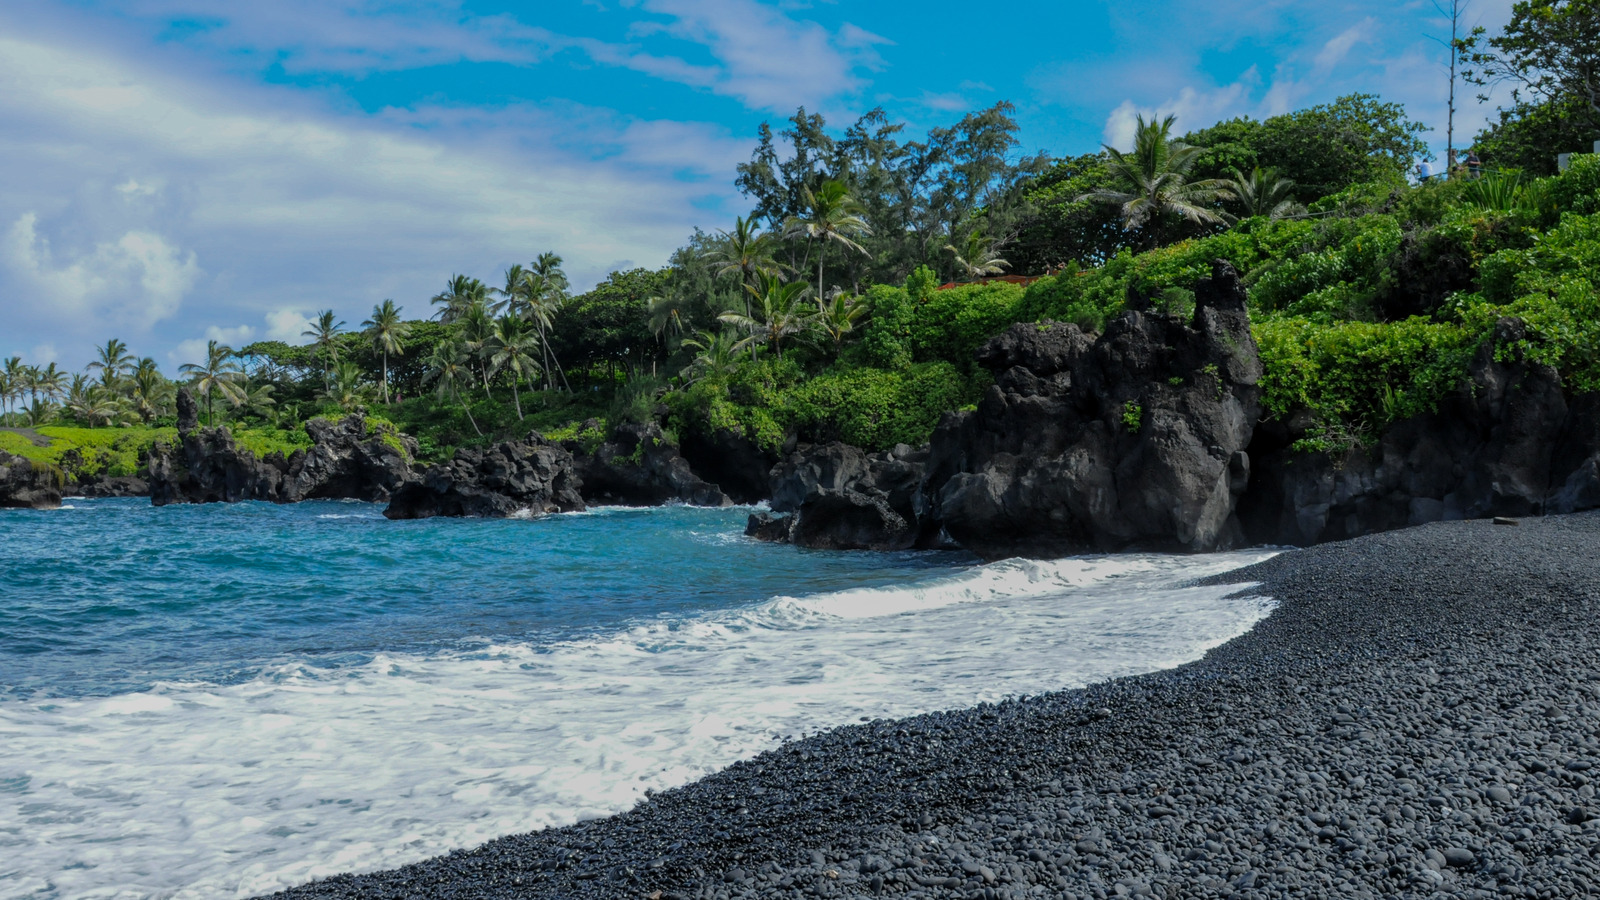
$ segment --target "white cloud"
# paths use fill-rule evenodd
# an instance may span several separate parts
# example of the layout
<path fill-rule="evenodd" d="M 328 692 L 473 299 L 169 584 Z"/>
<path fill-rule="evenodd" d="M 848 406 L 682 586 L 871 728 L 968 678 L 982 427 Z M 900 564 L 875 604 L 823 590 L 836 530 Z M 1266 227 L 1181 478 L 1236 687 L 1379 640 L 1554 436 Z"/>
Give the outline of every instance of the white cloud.
<path fill-rule="evenodd" d="M 1193 87 L 1184 87 L 1176 97 L 1153 107 L 1143 107 L 1127 99 L 1113 110 L 1108 117 L 1104 128 L 1105 141 L 1108 145 L 1124 150 L 1131 148 L 1137 125 L 1137 118 L 1142 115 L 1146 121 L 1159 121 L 1170 115 L 1176 116 L 1174 135 L 1205 127 L 1217 121 L 1248 113 L 1253 105 L 1249 100 L 1251 88 L 1260 81 L 1253 68 L 1240 80 L 1230 85 L 1210 91 L 1199 90 Z"/>
<path fill-rule="evenodd" d="M 739 99 L 750 108 L 788 112 L 800 105 L 818 106 L 857 92 L 865 85 L 857 70 L 879 68 L 883 64 L 874 47 L 893 42 L 848 23 L 833 33 L 814 21 L 798 20 L 755 0 L 643 0 L 645 10 L 671 17 L 671 21 L 655 30 L 706 47 L 720 65 L 714 70 L 695 68 L 676 79 Z M 658 57 L 617 57 L 607 60 L 669 79 L 674 77 Z"/>
<path fill-rule="evenodd" d="M 209 341 L 214 341 L 235 350 L 251 342 L 256 330 L 247 324 L 228 328 L 213 326 L 206 328 L 203 338 L 190 339 L 179 343 L 166 355 L 175 368 L 190 363 L 202 363 L 206 361 Z"/>
<path fill-rule="evenodd" d="M 750 145 L 714 126 L 632 119 L 609 111 L 557 105 L 493 110 L 445 107 L 335 116 L 305 94 L 239 85 L 225 78 L 180 78 L 105 51 L 22 36 L 0 16 L 0 159 L 0 223 L 15 223 L 0 239 L 0 316 L 15 326 L 0 332 L 0 354 L 50 335 L 69 316 L 80 363 L 91 345 L 121 328 L 165 322 L 134 352 L 158 355 L 213 321 L 259 321 L 281 336 L 286 326 L 272 314 L 330 308 L 355 322 L 379 300 L 392 296 L 412 315 L 427 316 L 427 300 L 454 271 L 492 278 L 505 266 L 551 248 L 564 255 L 576 288 L 603 278 L 612 259 L 661 265 L 712 205 L 735 196 L 725 176 Z M 62 312 L 38 313 L 38 296 Z"/>
<path fill-rule="evenodd" d="M 310 327 L 310 316 L 302 310 L 295 308 L 285 308 L 269 312 L 263 317 L 268 326 L 265 339 L 297 344 L 302 341 L 302 333 Z"/>
<path fill-rule="evenodd" d="M 6 234 L 0 258 L 8 275 L 25 289 L 33 318 L 72 329 L 88 319 L 100 319 L 107 325 L 141 331 L 175 314 L 201 273 L 194 252 L 184 252 L 158 234 L 146 231 L 129 231 L 114 240 L 103 242 L 69 261 L 58 260 L 49 240 L 37 233 L 38 215 L 30 211 L 18 217 Z"/>

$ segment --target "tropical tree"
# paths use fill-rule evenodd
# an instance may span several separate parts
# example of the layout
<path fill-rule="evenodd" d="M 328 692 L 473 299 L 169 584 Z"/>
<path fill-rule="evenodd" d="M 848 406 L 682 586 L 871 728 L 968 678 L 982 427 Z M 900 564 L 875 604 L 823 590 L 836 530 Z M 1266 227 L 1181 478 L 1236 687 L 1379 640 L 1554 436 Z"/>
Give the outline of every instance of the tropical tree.
<path fill-rule="evenodd" d="M 1257 166 L 1247 175 L 1236 168 L 1231 169 L 1232 178 L 1221 183 L 1242 210 L 1240 218 L 1265 217 L 1275 220 L 1305 213 L 1305 207 L 1293 200 L 1295 182 L 1279 175 L 1276 169 Z"/>
<path fill-rule="evenodd" d="M 549 338 L 549 332 L 555 317 L 570 298 L 570 283 L 563 269 L 563 258 L 554 252 L 543 252 L 531 265 L 530 313 L 527 317 L 535 323 L 539 337 L 547 388 L 555 389 L 554 379 L 558 374 L 566 390 L 570 393 L 570 385 Z"/>
<path fill-rule="evenodd" d="M 36 369 L 33 379 L 34 391 L 48 400 L 60 399 L 65 392 L 65 387 L 68 382 L 68 374 L 58 368 L 56 362 L 52 362 L 42 369 Z"/>
<path fill-rule="evenodd" d="M 1519 0 L 1512 5 L 1511 17 L 1498 36 L 1486 39 L 1485 28 L 1475 28 L 1469 37 L 1456 43 L 1463 62 L 1470 67 L 1462 74 L 1466 82 L 1485 87 L 1503 82 L 1511 84 L 1513 103 L 1533 102 L 1568 107 L 1593 132 L 1600 131 L 1600 0 Z"/>
<path fill-rule="evenodd" d="M 487 398 L 492 399 L 489 382 L 488 357 L 491 351 L 490 344 L 494 331 L 494 320 L 487 304 L 481 300 L 473 303 L 463 314 L 459 321 L 459 339 L 462 347 L 477 364 L 477 369 Z"/>
<path fill-rule="evenodd" d="M 803 213 L 789 218 L 785 224 L 785 233 L 794 237 L 803 237 L 818 246 L 818 268 L 817 297 L 826 296 L 823 279 L 825 251 L 830 243 L 835 243 L 848 250 L 867 255 L 868 251 L 852 238 L 871 235 L 871 227 L 863 217 L 864 207 L 851 195 L 843 181 L 832 179 L 823 182 L 815 192 L 808 187 L 802 187 Z"/>
<path fill-rule="evenodd" d="M 277 410 L 277 400 L 273 397 L 274 387 L 271 383 L 263 383 L 251 388 L 248 383 L 233 402 L 235 409 L 241 409 L 247 414 L 255 415 L 272 422 L 276 423 L 278 419 Z"/>
<path fill-rule="evenodd" d="M 961 248 L 951 244 L 945 244 L 945 250 L 952 254 L 957 265 L 966 276 L 974 279 L 989 275 L 999 275 L 1011 264 L 999 256 L 999 242 L 993 241 L 984 233 L 980 226 L 972 230 Z"/>
<path fill-rule="evenodd" d="M 0 367 L 0 410 L 8 416 L 13 412 L 24 391 L 24 367 L 20 357 L 14 356 L 5 360 L 3 367 Z"/>
<path fill-rule="evenodd" d="M 74 416 L 92 427 L 100 426 L 108 427 L 125 423 L 126 406 L 111 390 L 97 384 L 92 384 L 81 390 L 74 390 L 66 405 L 66 409 Z M 74 385 L 75 389 L 83 386 Z"/>
<path fill-rule="evenodd" d="M 673 290 L 663 295 L 647 298 L 650 331 L 658 338 L 682 335 L 686 329 L 686 315 L 690 303 L 689 298 L 680 292 Z"/>
<path fill-rule="evenodd" d="M 520 406 L 519 383 L 540 371 L 539 361 L 533 356 L 541 342 L 531 330 L 525 320 L 517 316 L 508 313 L 495 320 L 492 335 L 488 342 L 488 359 L 492 375 L 504 371 L 510 373 L 515 406 L 520 422 L 524 417 Z"/>
<path fill-rule="evenodd" d="M 55 418 L 58 408 L 55 404 L 46 399 L 35 398 L 24 411 L 29 426 L 36 427 L 47 424 Z"/>
<path fill-rule="evenodd" d="M 448 282 L 445 290 L 430 299 L 431 304 L 443 306 L 434 316 L 442 323 L 450 324 L 460 320 L 474 303 L 482 303 L 487 305 L 490 291 L 487 285 L 477 279 L 458 274 L 452 276 Z"/>
<path fill-rule="evenodd" d="M 342 361 L 335 367 L 329 388 L 319 397 L 322 401 L 336 405 L 346 413 L 356 411 L 367 399 L 369 394 L 367 385 L 360 367 L 350 361 Z M 234 403 L 239 406 L 247 400 L 241 395 Z"/>
<path fill-rule="evenodd" d="M 816 314 L 816 309 L 805 303 L 804 299 L 811 289 L 803 282 L 784 283 L 776 275 L 760 275 L 751 290 L 755 300 L 751 316 L 729 311 L 719 316 L 719 320 L 747 332 L 748 336 L 736 345 L 736 349 L 742 350 L 760 343 L 770 344 L 781 361 L 783 338 L 806 332 Z"/>
<path fill-rule="evenodd" d="M 97 358 L 88 365 L 88 371 L 99 372 L 101 385 L 111 389 L 120 378 L 133 370 L 136 358 L 128 351 L 127 345 L 115 338 L 109 340 L 105 346 L 96 348 Z"/>
<path fill-rule="evenodd" d="M 189 363 L 180 367 L 180 372 L 190 376 L 192 385 L 205 397 L 208 426 L 213 425 L 213 399 L 215 394 L 221 394 L 225 400 L 236 403 L 241 391 L 240 385 L 245 376 L 231 349 L 215 340 L 209 340 L 207 347 L 205 363 Z"/>
<path fill-rule="evenodd" d="M 814 325 L 831 341 L 834 355 L 838 355 L 846 335 L 854 331 L 856 324 L 868 311 L 867 304 L 859 297 L 838 292 L 830 301 L 820 302 Z"/>
<path fill-rule="evenodd" d="M 480 437 L 483 433 L 472 416 L 469 405 L 461 397 L 461 387 L 470 385 L 477 377 L 472 368 L 472 354 L 458 343 L 440 343 L 429 357 L 426 379 L 436 384 L 436 396 L 441 400 L 452 400 L 461 405 L 475 431 Z"/>
<path fill-rule="evenodd" d="M 736 333 L 725 329 L 715 333 L 705 330 L 697 331 L 695 335 L 684 340 L 682 346 L 698 352 L 691 364 L 681 371 L 682 376 L 690 381 L 698 380 L 702 378 L 730 374 L 736 367 L 745 345 Z"/>
<path fill-rule="evenodd" d="M 733 231 L 721 231 L 718 239 L 704 253 L 704 258 L 714 266 L 716 275 L 738 274 L 742 288 L 754 285 L 757 274 L 776 274 L 781 270 L 774 258 L 774 245 L 772 234 L 758 231 L 759 216 L 753 215 L 749 218 L 737 217 Z M 746 314 L 750 312 L 749 299 L 746 295 Z"/>
<path fill-rule="evenodd" d="M 390 397 L 389 389 L 388 358 L 390 354 L 404 353 L 404 342 L 410 335 L 410 326 L 401 319 L 401 309 L 391 300 L 387 299 L 374 307 L 371 317 L 362 323 L 365 334 L 379 352 L 382 360 L 382 365 L 380 386 L 384 402 L 388 404 Z"/>
<path fill-rule="evenodd" d="M 332 390 L 332 371 L 338 360 L 337 336 L 343 333 L 345 323 L 337 320 L 332 309 L 319 312 L 317 318 L 311 322 L 311 328 L 302 332 L 302 337 L 309 337 L 317 347 L 323 359 L 325 390 Z"/>
<path fill-rule="evenodd" d="M 142 420 L 148 423 L 170 404 L 174 390 L 172 384 L 161 375 L 155 361 L 148 356 L 138 361 L 131 375 L 131 399 L 136 412 Z"/>
<path fill-rule="evenodd" d="M 1172 219 L 1179 219 L 1201 225 L 1222 223 L 1223 217 L 1212 207 L 1219 201 L 1231 197 L 1223 181 L 1214 178 L 1190 182 L 1187 177 L 1204 150 L 1171 139 L 1171 129 L 1176 116 L 1168 116 L 1160 122 L 1147 122 L 1141 114 L 1137 120 L 1134 148 L 1129 154 L 1104 145 L 1111 186 L 1099 188 L 1077 199 L 1119 205 L 1123 227 L 1130 231 L 1144 229 L 1149 245 L 1159 245 Z"/>

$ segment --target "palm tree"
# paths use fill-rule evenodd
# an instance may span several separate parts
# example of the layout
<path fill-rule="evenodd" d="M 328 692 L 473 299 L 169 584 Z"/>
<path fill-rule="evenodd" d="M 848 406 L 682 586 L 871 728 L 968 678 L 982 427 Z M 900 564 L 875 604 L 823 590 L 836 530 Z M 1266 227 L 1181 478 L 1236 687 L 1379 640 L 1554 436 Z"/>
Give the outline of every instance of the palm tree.
<path fill-rule="evenodd" d="M 442 324 L 448 324 L 458 321 L 475 302 L 488 303 L 489 288 L 477 279 L 462 275 L 453 275 L 449 281 L 445 290 L 431 298 L 430 303 L 444 307 L 435 316 Z"/>
<path fill-rule="evenodd" d="M 131 396 L 136 412 L 146 422 L 151 421 L 170 401 L 173 391 L 171 383 L 161 375 L 156 363 L 152 358 L 147 357 L 140 360 L 134 368 L 131 378 L 132 391 Z"/>
<path fill-rule="evenodd" d="M 784 283 L 775 275 L 760 275 L 751 291 L 756 301 L 752 316 L 733 312 L 723 313 L 718 319 L 747 332 L 748 336 L 735 347 L 740 350 L 758 343 L 770 343 L 781 361 L 783 338 L 806 331 L 817 312 L 802 301 L 811 288 L 803 282 Z"/>
<path fill-rule="evenodd" d="M 1223 182 L 1226 189 L 1243 209 L 1240 218 L 1265 217 L 1274 220 L 1305 213 L 1305 207 L 1292 199 L 1295 182 L 1278 174 L 1276 169 L 1256 166 L 1248 176 L 1236 168 L 1231 169 L 1232 179 Z"/>
<path fill-rule="evenodd" d="M 302 332 L 302 337 L 310 337 L 322 353 L 324 361 L 325 390 L 332 390 L 332 370 L 337 361 L 337 336 L 343 332 L 345 322 L 337 321 L 332 309 L 319 312 L 310 329 Z"/>
<path fill-rule="evenodd" d="M 97 359 L 88 365 L 89 371 L 99 371 L 102 385 L 109 388 L 124 375 L 132 371 L 135 363 L 135 357 L 129 353 L 126 344 L 114 337 L 103 347 L 96 348 Z"/>
<path fill-rule="evenodd" d="M 952 244 L 946 244 L 944 248 L 953 255 L 956 263 L 968 278 L 974 279 L 989 275 L 998 275 L 1010 266 L 1009 262 L 999 256 L 999 242 L 991 241 L 981 227 L 973 229 L 960 249 Z"/>
<path fill-rule="evenodd" d="M 375 305 L 371 318 L 363 322 L 364 333 L 382 356 L 382 370 L 381 389 L 384 402 L 389 403 L 389 390 L 387 372 L 387 358 L 390 353 L 398 354 L 404 352 L 404 342 L 410 335 L 410 325 L 401 319 L 401 308 L 396 306 L 393 300 L 386 299 L 380 305 Z"/>
<path fill-rule="evenodd" d="M 570 393 L 570 385 L 548 339 L 548 333 L 553 326 L 554 318 L 569 298 L 570 283 L 562 268 L 563 258 L 554 252 L 543 252 L 531 265 L 531 274 L 537 277 L 540 289 L 529 292 L 535 313 L 529 317 L 536 323 L 545 362 L 544 368 L 547 388 L 554 389 L 554 376 L 559 374 L 564 388 Z"/>
<path fill-rule="evenodd" d="M 240 392 L 239 384 L 245 377 L 241 367 L 234 358 L 231 348 L 211 339 L 207 344 L 206 361 L 202 364 L 189 363 L 180 367 L 180 372 L 191 376 L 191 384 L 206 398 L 207 426 L 214 425 L 213 412 L 213 395 L 220 392 L 225 399 L 236 403 Z"/>
<path fill-rule="evenodd" d="M 772 234 L 757 231 L 758 216 L 748 218 L 738 217 L 732 232 L 722 231 L 719 239 L 703 256 L 716 266 L 717 276 L 738 272 L 742 288 L 754 284 L 757 273 L 776 274 L 780 268 L 773 258 L 774 248 Z M 750 312 L 749 300 L 746 299 L 746 314 Z"/>
<path fill-rule="evenodd" d="M 73 394 L 66 404 L 66 409 L 91 427 L 100 426 L 108 427 L 125 423 L 125 410 L 123 402 L 108 389 L 100 385 L 88 385 L 85 391 L 82 385 L 75 384 Z"/>
<path fill-rule="evenodd" d="M 277 419 L 276 413 L 277 401 L 273 396 L 274 386 L 269 383 L 262 383 L 252 388 L 246 380 L 235 398 L 229 400 L 236 410 L 242 409 L 246 414 L 252 414 L 276 423 Z"/>
<path fill-rule="evenodd" d="M 650 331 L 659 339 L 665 334 L 671 336 L 682 335 L 685 329 L 685 319 L 684 314 L 689 304 L 688 298 L 679 292 L 673 291 L 663 296 L 650 297 L 646 300 Z"/>
<path fill-rule="evenodd" d="M 816 321 L 817 327 L 832 341 L 834 357 L 838 355 L 845 336 L 854 330 L 857 321 L 867 313 L 867 306 L 861 298 L 840 292 L 835 295 L 830 302 L 820 302 Z"/>
<path fill-rule="evenodd" d="M 30 427 L 37 427 L 48 423 L 54 418 L 57 411 L 57 406 L 48 400 L 36 398 L 24 411 L 27 417 L 27 421 Z"/>
<path fill-rule="evenodd" d="M 337 364 L 330 387 L 319 397 L 324 401 L 336 405 L 345 412 L 353 412 L 367 399 L 368 390 L 359 367 L 352 362 L 345 361 Z M 236 406 L 244 402 L 245 398 L 241 397 L 234 402 Z"/>
<path fill-rule="evenodd" d="M 20 356 L 14 356 L 5 360 L 3 367 L 0 367 L 0 409 L 7 417 L 13 412 L 24 391 L 24 367 Z"/>
<path fill-rule="evenodd" d="M 724 330 L 716 333 L 700 329 L 693 337 L 684 340 L 682 346 L 699 352 L 691 364 L 682 371 L 682 376 L 691 381 L 706 377 L 731 373 L 735 368 L 744 345 L 733 331 Z"/>
<path fill-rule="evenodd" d="M 64 393 L 64 389 L 68 379 L 68 374 L 59 369 L 55 362 L 51 362 L 45 369 L 36 369 L 33 382 L 36 393 L 42 395 L 49 400 L 59 399 Z"/>
<path fill-rule="evenodd" d="M 1160 122 L 1148 122 L 1140 115 L 1137 121 L 1134 150 L 1127 154 L 1109 146 L 1104 146 L 1110 176 L 1116 186 L 1097 189 L 1076 199 L 1118 204 L 1124 228 L 1131 231 L 1148 226 L 1147 235 L 1152 246 L 1158 245 L 1166 221 L 1176 217 L 1198 224 L 1215 224 L 1223 221 L 1222 216 L 1210 207 L 1231 196 L 1224 181 L 1213 179 L 1189 182 L 1188 176 L 1203 150 L 1170 138 L 1171 129 L 1176 117 L 1169 115 Z"/>
<path fill-rule="evenodd" d="M 484 301 L 475 301 L 463 314 L 459 320 L 460 330 L 459 334 L 462 348 L 476 360 L 486 397 L 491 399 L 487 358 L 490 352 L 489 345 L 494 333 L 494 321 L 487 305 Z"/>
<path fill-rule="evenodd" d="M 458 344 L 442 343 L 437 345 L 428 362 L 428 373 L 425 378 L 436 383 L 436 395 L 441 400 L 452 399 L 461 405 L 476 433 L 481 437 L 483 433 L 472 416 L 469 405 L 461 398 L 460 387 L 469 384 L 477 378 L 470 365 L 470 352 Z"/>
<path fill-rule="evenodd" d="M 845 184 L 837 179 L 825 181 L 814 193 L 809 187 L 802 187 L 802 201 L 806 211 L 805 215 L 791 217 L 785 224 L 785 234 L 802 237 L 819 244 L 817 296 L 826 296 L 823 281 L 823 263 L 828 243 L 838 243 L 843 247 L 866 255 L 868 251 L 851 238 L 870 235 L 871 227 L 862 216 L 865 208 L 850 195 Z"/>
<path fill-rule="evenodd" d="M 519 382 L 530 377 L 539 371 L 539 362 L 531 355 L 541 341 L 529 330 L 524 320 L 508 313 L 495 321 L 493 333 L 488 343 L 491 372 L 510 371 L 515 406 L 520 422 L 524 417 L 520 407 Z"/>

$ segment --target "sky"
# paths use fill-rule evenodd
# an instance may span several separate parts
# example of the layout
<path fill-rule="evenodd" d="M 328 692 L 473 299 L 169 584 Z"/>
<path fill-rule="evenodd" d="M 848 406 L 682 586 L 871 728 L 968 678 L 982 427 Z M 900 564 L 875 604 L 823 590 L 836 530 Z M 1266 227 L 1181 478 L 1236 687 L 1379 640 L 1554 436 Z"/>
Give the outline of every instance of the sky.
<path fill-rule="evenodd" d="M 917 134 L 1003 100 L 1016 104 L 1024 151 L 1074 155 L 1128 142 L 1136 114 L 1176 114 L 1181 131 L 1240 115 L 1266 117 L 1365 90 L 1405 104 L 1442 157 L 1447 87 L 1446 23 L 1431 0 L 1210 0 L 1023 0 L 986 6 L 937 0 L 840 3 L 827 0 L 425 0 L 385 3 L 370 0 L 0 0 L 0 355 L 77 370 L 112 336 L 169 371 L 202 357 L 206 341 L 301 340 L 309 317 L 326 308 L 355 328 L 382 299 L 394 299 L 410 318 L 429 315 L 428 299 L 457 271 L 496 283 L 507 266 L 556 250 L 579 291 L 619 269 L 661 266 L 697 227 L 715 232 L 749 209 L 733 185 L 736 164 L 749 158 L 758 127 L 806 107 L 839 129 L 876 106 Z M 1512 0 L 1473 0 L 1467 18 L 1495 30 L 1507 20 Z M 1463 89 L 1457 145 L 1492 111 Z"/>

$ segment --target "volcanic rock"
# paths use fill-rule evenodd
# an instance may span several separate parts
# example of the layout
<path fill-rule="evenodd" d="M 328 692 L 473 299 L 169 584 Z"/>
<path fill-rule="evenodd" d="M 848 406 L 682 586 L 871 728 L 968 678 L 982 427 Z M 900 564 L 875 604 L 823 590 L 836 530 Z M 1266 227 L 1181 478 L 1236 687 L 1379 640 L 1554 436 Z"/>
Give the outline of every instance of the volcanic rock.
<path fill-rule="evenodd" d="M 979 360 L 997 379 L 975 411 L 947 415 L 933 437 L 922 509 L 964 547 L 989 557 L 1140 547 L 1201 552 L 1234 545 L 1242 538 L 1234 510 L 1248 482 L 1251 461 L 1245 452 L 1260 414 L 1258 381 L 1262 368 L 1247 316 L 1245 293 L 1232 266 L 1220 259 L 1196 289 L 1196 310 L 1191 321 L 1145 312 L 1125 311 L 1096 339 L 1070 324 L 1017 324 L 982 347 Z"/>
<path fill-rule="evenodd" d="M 521 515 L 536 515 L 585 510 L 571 452 L 534 432 L 522 442 L 503 442 L 489 448 L 461 448 L 449 462 L 432 465 L 420 479 L 400 486 L 383 514 L 390 519 L 420 519 L 438 516 L 504 518 Z"/>
<path fill-rule="evenodd" d="M 614 429 L 610 438 L 586 455 L 577 441 L 565 442 L 564 447 L 572 454 L 584 497 L 589 503 L 634 506 L 653 506 L 671 502 L 707 507 L 729 506 L 734 502 L 715 484 L 708 483 L 695 474 L 677 446 L 667 440 L 658 424 L 652 422 L 645 424 L 623 424 Z"/>
<path fill-rule="evenodd" d="M 0 451 L 0 508 L 42 509 L 54 509 L 61 507 L 60 474 L 47 466 L 37 465 L 29 459 Z"/>

